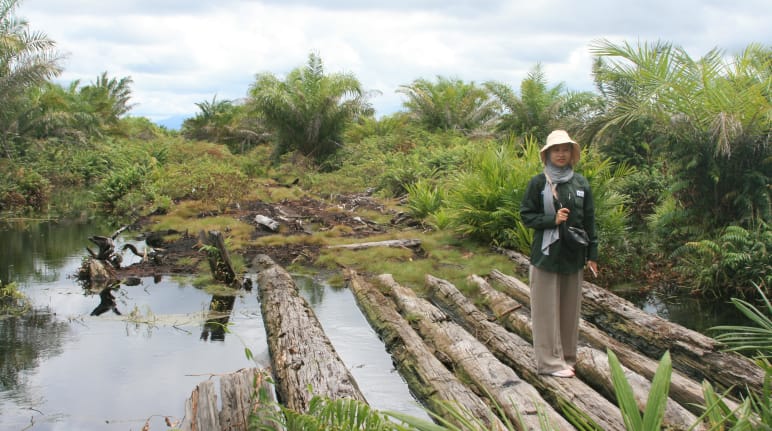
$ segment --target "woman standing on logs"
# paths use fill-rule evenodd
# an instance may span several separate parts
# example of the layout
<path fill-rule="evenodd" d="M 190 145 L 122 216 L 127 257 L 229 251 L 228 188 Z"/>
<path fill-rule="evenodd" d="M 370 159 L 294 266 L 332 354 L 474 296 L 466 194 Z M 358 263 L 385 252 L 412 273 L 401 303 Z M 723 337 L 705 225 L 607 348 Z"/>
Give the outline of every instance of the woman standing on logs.
<path fill-rule="evenodd" d="M 580 146 L 563 130 L 554 130 L 547 138 L 546 145 L 541 149 L 540 154 L 544 167 L 543 172 L 533 177 L 528 184 L 520 209 L 521 219 L 526 226 L 535 230 L 530 259 L 531 312 L 533 323 L 533 338 L 537 371 L 541 374 L 546 374 L 558 377 L 573 377 L 576 358 L 581 301 L 581 287 L 585 265 L 597 276 L 598 246 L 592 193 L 587 179 L 573 170 L 580 158 Z M 576 228 L 583 229 L 586 234 L 583 239 Z M 577 243 L 576 234 L 580 236 Z"/>

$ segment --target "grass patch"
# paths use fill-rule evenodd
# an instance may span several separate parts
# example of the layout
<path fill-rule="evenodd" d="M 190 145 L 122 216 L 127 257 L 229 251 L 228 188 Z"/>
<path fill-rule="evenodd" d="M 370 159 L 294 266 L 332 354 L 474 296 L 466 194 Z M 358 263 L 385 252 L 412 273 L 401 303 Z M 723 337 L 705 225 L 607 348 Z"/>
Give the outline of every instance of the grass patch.
<path fill-rule="evenodd" d="M 159 231 L 172 229 L 178 231 L 185 231 L 195 235 L 202 231 L 219 231 L 224 233 L 225 237 L 226 245 L 229 251 L 241 250 L 250 241 L 250 237 L 255 228 L 251 225 L 234 218 L 228 215 L 222 215 L 211 217 L 199 217 L 185 218 L 189 207 L 178 211 L 176 210 L 166 215 L 153 217 L 153 229 Z"/>
<path fill-rule="evenodd" d="M 366 241 L 371 242 L 389 239 L 412 238 L 421 240 L 421 252 L 415 253 L 412 249 L 388 247 L 376 247 L 354 251 L 345 249 L 323 249 L 315 265 L 323 268 L 336 269 L 343 267 L 351 267 L 360 272 L 375 275 L 386 273 L 392 275 L 397 282 L 420 293 L 425 291 L 425 275 L 429 274 L 449 281 L 466 294 L 476 297 L 477 289 L 467 283 L 466 278 L 473 273 L 485 277 L 493 268 L 509 275 L 515 275 L 514 264 L 505 256 L 492 252 L 489 248 L 480 246 L 470 241 L 461 240 L 446 232 L 421 233 L 412 231 L 395 234 L 370 237 Z M 335 243 L 353 243 L 349 237 Z"/>

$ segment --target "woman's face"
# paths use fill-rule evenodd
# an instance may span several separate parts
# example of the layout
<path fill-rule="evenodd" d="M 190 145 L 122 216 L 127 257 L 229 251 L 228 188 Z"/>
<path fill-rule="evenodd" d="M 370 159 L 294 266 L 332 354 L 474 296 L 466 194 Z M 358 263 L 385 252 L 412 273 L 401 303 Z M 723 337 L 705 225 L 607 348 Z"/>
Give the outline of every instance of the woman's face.
<path fill-rule="evenodd" d="M 549 149 L 549 160 L 554 166 L 562 168 L 570 164 L 572 156 L 572 143 L 565 143 L 554 146 Z"/>

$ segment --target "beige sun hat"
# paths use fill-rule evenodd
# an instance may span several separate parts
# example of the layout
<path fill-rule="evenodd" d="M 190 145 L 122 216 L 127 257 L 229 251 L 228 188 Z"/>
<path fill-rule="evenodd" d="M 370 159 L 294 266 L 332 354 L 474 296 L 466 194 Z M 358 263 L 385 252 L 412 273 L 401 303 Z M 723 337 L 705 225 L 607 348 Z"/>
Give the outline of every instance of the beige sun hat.
<path fill-rule="evenodd" d="M 573 148 L 572 149 L 571 166 L 576 166 L 580 159 L 581 151 L 579 144 L 571 138 L 565 130 L 554 130 L 548 135 L 545 146 L 540 151 L 540 155 L 542 162 L 546 165 L 548 149 L 554 146 L 566 143 L 571 143 Z"/>

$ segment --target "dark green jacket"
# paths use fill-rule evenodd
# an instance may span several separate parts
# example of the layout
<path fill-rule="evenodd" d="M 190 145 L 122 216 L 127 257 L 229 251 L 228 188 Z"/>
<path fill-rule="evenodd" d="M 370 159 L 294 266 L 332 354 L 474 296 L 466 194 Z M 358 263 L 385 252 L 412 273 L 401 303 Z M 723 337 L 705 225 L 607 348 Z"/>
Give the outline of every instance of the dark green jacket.
<path fill-rule="evenodd" d="M 564 207 L 568 207 L 570 211 L 568 220 L 569 226 L 583 227 L 591 240 L 585 250 L 577 251 L 570 250 L 559 240 L 551 245 L 547 257 L 542 253 L 541 246 L 544 230 L 556 227 L 554 215 L 545 215 L 543 208 L 543 200 L 542 195 L 546 181 L 546 176 L 542 172 L 531 179 L 526 189 L 520 209 L 521 220 L 527 227 L 535 229 L 530 258 L 532 265 L 547 271 L 568 274 L 582 270 L 587 260 L 598 261 L 598 244 L 596 228 L 593 196 L 587 179 L 581 175 L 575 172 L 571 180 L 557 186 L 558 198 Z"/>

